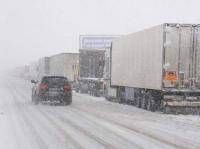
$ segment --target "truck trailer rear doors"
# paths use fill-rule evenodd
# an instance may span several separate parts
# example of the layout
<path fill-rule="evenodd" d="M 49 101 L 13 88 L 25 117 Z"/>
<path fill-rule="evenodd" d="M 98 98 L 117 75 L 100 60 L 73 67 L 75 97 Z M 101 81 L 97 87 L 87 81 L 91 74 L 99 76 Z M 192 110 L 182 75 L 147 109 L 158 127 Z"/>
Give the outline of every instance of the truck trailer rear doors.
<path fill-rule="evenodd" d="M 200 42 L 198 38 L 199 27 L 195 26 L 196 25 L 178 24 L 166 24 L 164 27 L 165 34 L 164 35 L 164 75 L 164 87 L 187 88 L 192 88 L 196 87 L 197 83 L 197 82 L 200 78 L 199 73 L 200 75 L 200 62 L 199 58 L 200 58 L 199 54 Z"/>
<path fill-rule="evenodd" d="M 194 74 L 196 86 L 198 88 L 200 88 L 200 25 L 198 25 L 195 27 L 194 42 L 194 51 L 195 49 L 194 53 L 194 56 L 193 56 L 195 60 L 194 66 L 195 70 L 194 68 Z"/>

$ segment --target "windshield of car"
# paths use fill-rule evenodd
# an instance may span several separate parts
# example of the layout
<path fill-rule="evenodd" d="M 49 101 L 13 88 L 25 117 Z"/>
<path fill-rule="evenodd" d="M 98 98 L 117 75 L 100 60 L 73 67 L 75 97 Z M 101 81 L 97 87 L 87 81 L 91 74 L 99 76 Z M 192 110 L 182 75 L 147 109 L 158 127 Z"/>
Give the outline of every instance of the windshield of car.
<path fill-rule="evenodd" d="M 63 77 L 51 76 L 53 77 L 45 77 L 42 79 L 42 83 L 46 83 L 50 86 L 59 85 L 64 85 L 68 83 L 68 82 L 67 78 Z"/>

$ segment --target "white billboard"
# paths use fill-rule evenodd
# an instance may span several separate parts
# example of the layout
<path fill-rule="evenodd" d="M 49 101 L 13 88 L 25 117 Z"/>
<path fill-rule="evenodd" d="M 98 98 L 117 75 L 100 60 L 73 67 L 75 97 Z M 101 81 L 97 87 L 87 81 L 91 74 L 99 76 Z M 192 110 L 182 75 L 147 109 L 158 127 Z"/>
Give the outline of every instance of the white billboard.
<path fill-rule="evenodd" d="M 79 40 L 79 49 L 102 49 L 109 48 L 111 45 L 111 43 L 113 40 L 114 39 L 121 36 L 117 35 L 80 35 Z"/>

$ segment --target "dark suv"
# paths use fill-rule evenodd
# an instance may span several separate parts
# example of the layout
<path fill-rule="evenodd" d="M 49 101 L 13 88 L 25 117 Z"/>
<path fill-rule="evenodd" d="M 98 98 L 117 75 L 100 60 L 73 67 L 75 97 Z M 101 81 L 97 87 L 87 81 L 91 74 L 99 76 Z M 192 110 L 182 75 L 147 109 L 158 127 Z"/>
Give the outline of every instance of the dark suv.
<path fill-rule="evenodd" d="M 45 101 L 56 102 L 54 101 L 59 102 L 64 105 L 68 105 L 71 104 L 72 100 L 72 91 L 71 86 L 67 78 L 62 76 L 43 76 L 40 81 L 31 80 L 31 82 L 35 84 L 32 89 L 32 102 L 35 104 L 37 104 L 42 101 L 43 102 Z"/>

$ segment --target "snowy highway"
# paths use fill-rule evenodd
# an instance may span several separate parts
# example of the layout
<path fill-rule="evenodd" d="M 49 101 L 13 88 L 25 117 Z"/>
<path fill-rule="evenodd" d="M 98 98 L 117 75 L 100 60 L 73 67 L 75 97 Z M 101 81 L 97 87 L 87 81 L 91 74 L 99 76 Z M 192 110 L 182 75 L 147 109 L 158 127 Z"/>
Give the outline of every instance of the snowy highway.
<path fill-rule="evenodd" d="M 200 116 L 169 115 L 163 114 L 158 112 L 154 113 L 142 110 L 132 106 L 109 102 L 102 98 L 93 97 L 83 94 L 73 93 L 73 103 L 69 106 L 54 106 L 45 104 L 35 105 L 31 104 L 31 83 L 18 78 L 8 77 L 1 77 L 0 84 L 0 149 L 108 149 L 176 149 L 200 149 Z"/>

